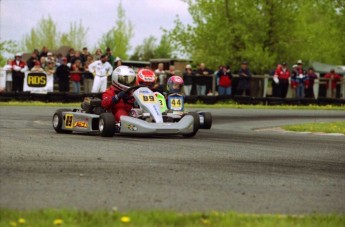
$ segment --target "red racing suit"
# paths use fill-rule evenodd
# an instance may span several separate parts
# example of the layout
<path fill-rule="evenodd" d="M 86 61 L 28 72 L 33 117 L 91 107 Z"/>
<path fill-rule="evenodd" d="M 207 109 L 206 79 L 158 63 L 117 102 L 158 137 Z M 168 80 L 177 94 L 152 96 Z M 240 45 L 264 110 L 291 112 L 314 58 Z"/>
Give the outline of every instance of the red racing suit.
<path fill-rule="evenodd" d="M 133 107 L 134 103 L 134 98 L 131 96 L 126 97 L 128 98 L 121 99 L 117 101 L 114 97 L 116 97 L 114 96 L 123 90 L 118 89 L 112 85 L 103 93 L 102 98 L 101 106 L 107 110 L 112 112 L 114 116 L 116 122 L 120 122 L 120 117 L 123 116 L 129 116 L 130 112 Z"/>

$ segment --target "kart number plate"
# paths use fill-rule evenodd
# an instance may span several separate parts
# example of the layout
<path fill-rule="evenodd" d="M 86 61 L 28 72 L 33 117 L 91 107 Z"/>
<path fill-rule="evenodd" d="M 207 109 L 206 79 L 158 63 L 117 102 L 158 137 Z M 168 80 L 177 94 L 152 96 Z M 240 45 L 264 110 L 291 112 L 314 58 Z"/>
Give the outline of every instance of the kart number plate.
<path fill-rule="evenodd" d="M 140 95 L 140 98 L 142 102 L 147 103 L 155 103 L 156 101 L 156 97 L 153 95 Z"/>
<path fill-rule="evenodd" d="M 66 114 L 65 117 L 65 128 L 73 128 L 73 114 Z"/>

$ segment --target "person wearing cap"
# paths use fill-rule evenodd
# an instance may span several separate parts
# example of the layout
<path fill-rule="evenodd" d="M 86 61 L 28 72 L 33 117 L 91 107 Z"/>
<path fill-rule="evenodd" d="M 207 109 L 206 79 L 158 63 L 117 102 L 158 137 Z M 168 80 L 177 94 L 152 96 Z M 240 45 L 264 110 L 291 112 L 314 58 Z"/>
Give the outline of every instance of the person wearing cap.
<path fill-rule="evenodd" d="M 70 85 L 69 84 L 70 69 L 67 65 L 67 59 L 66 57 L 62 57 L 61 60 L 61 65 L 57 67 L 56 72 L 56 77 L 58 81 L 59 87 L 59 91 L 62 92 L 69 92 Z"/>
<path fill-rule="evenodd" d="M 288 68 L 287 67 L 287 63 L 285 62 L 283 62 L 279 68 L 278 67 L 275 73 L 274 77 L 278 79 L 278 97 L 285 98 L 287 94 L 289 85 L 289 81 L 291 74 Z"/>
<path fill-rule="evenodd" d="M 115 61 L 114 62 L 114 67 L 117 67 L 122 65 L 122 59 L 120 57 L 116 57 Z"/>
<path fill-rule="evenodd" d="M 297 67 L 293 70 L 291 79 L 291 83 L 292 87 L 295 91 L 295 97 L 298 98 L 304 98 L 305 95 L 304 92 L 306 81 L 307 80 L 306 73 L 303 69 L 303 64 L 302 60 L 298 60 L 297 63 Z"/>
<path fill-rule="evenodd" d="M 88 66 L 89 72 L 91 72 L 94 76 L 94 80 L 91 92 L 93 93 L 97 93 L 104 92 L 107 88 L 107 77 L 111 75 L 113 70 L 113 69 L 112 65 L 108 62 L 108 58 L 106 54 L 103 54 L 100 60 L 95 61 Z"/>
<path fill-rule="evenodd" d="M 252 77 L 249 67 L 248 69 L 248 64 L 245 60 L 241 63 L 241 67 L 238 73 L 239 79 L 238 77 L 237 92 L 238 95 L 242 95 L 245 93 L 246 96 L 250 96 L 251 94 L 250 85 L 251 77 Z"/>
<path fill-rule="evenodd" d="M 336 73 L 335 70 L 336 69 L 331 69 L 330 72 L 325 75 L 324 78 L 329 79 L 326 82 L 326 90 L 331 89 L 331 96 L 332 98 L 336 98 L 336 96 L 337 82 L 340 81 L 341 77 L 341 76 Z M 331 84 L 329 83 L 330 81 L 331 83 Z"/>
<path fill-rule="evenodd" d="M 21 53 L 18 53 L 15 55 L 15 59 L 13 60 L 11 64 L 12 68 L 12 81 L 13 79 L 12 86 L 12 91 L 17 92 L 22 92 L 23 90 L 24 81 L 25 71 L 29 70 L 28 69 L 26 64 L 22 59 L 22 55 Z"/>
<path fill-rule="evenodd" d="M 195 75 L 190 64 L 187 64 L 183 73 L 184 86 L 183 87 L 184 94 L 185 96 L 189 96 L 191 94 L 193 83 L 193 79 Z"/>

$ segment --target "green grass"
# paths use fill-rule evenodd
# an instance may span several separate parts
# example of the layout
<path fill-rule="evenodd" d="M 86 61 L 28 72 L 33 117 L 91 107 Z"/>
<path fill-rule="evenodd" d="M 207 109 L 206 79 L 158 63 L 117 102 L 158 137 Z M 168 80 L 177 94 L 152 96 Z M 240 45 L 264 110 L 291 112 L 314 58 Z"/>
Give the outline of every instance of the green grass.
<path fill-rule="evenodd" d="M 290 125 L 282 126 L 282 128 L 289 131 L 306 132 L 315 132 L 334 133 L 340 133 L 345 134 L 345 121 L 339 121 L 341 122 L 337 122 L 317 123 L 308 123 L 302 124 Z"/>
<path fill-rule="evenodd" d="M 70 210 L 53 210 L 25 211 L 16 211 L 4 209 L 0 209 L 0 226 L 33 226 L 37 227 L 56 226 L 84 226 L 91 227 L 100 226 L 104 227 L 111 226 L 138 226 L 142 227 L 147 226 L 221 226 L 261 226 L 265 227 L 276 226 L 301 226 L 305 227 L 310 226 L 345 226 L 345 214 L 338 214 L 318 215 L 316 214 L 299 216 L 293 215 L 262 215 L 240 214 L 232 212 L 220 213 L 221 212 L 201 213 L 192 213 L 188 214 L 163 211 L 134 211 L 126 213 L 120 212 L 114 212 L 100 211 L 90 212 Z"/>
<path fill-rule="evenodd" d="M 232 102 L 220 102 L 212 105 L 208 104 L 204 104 L 200 102 L 194 104 L 186 104 L 185 107 L 186 109 L 191 108 L 223 108 L 246 109 L 272 109 L 295 110 L 345 110 L 345 106 L 327 105 L 323 106 L 313 105 L 304 106 L 298 105 L 278 105 L 274 106 L 264 105 L 249 105 L 239 104 Z M 0 106 L 26 106 L 59 107 L 63 106 L 64 107 L 69 107 L 80 108 L 80 103 L 49 103 L 34 101 L 22 102 L 14 101 L 9 102 L 0 102 Z"/>

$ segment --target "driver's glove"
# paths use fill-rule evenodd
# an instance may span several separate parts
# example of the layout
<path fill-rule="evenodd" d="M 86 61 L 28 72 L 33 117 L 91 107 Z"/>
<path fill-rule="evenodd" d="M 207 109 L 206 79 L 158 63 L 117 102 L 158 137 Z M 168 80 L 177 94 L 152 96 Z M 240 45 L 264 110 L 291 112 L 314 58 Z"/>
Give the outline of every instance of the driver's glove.
<path fill-rule="evenodd" d="M 127 96 L 127 94 L 123 91 L 119 92 L 118 94 L 114 95 L 112 100 L 115 105 L 120 99 L 125 99 Z"/>

